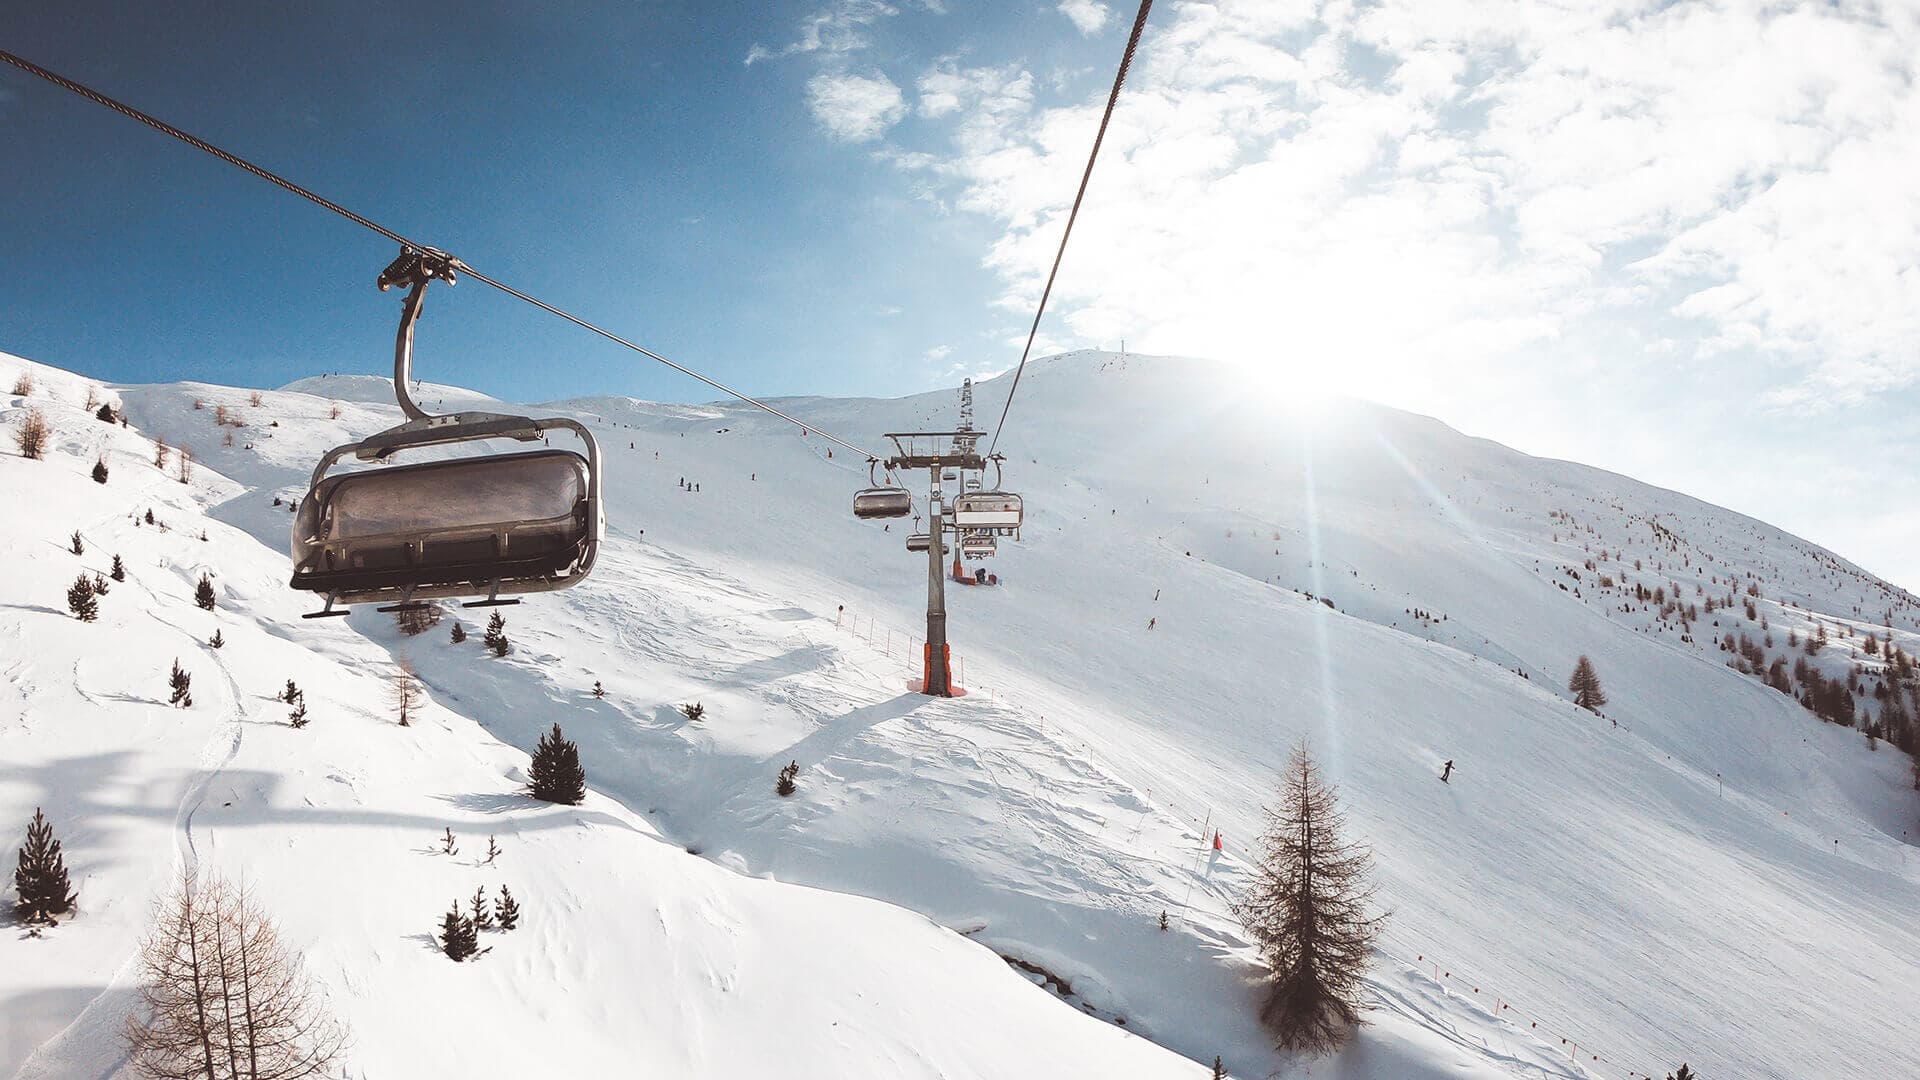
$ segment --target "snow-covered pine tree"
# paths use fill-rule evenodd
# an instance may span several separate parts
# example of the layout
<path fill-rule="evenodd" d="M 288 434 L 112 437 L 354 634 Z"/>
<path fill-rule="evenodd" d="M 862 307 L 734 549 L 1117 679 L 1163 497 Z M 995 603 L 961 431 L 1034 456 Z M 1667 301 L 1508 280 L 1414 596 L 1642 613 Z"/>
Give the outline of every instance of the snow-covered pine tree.
<path fill-rule="evenodd" d="M 70 543 L 70 549 L 73 554 L 78 555 L 83 555 L 85 551 L 85 545 L 81 533 L 76 530 L 71 534 Z"/>
<path fill-rule="evenodd" d="M 790 796 L 796 792 L 796 780 L 799 769 L 796 760 L 792 760 L 787 766 L 782 767 L 779 771 L 776 783 L 776 793 L 784 798 Z"/>
<path fill-rule="evenodd" d="M 214 610 L 216 603 L 216 594 L 209 575 L 203 572 L 196 587 L 194 598 L 197 606 L 208 611 Z"/>
<path fill-rule="evenodd" d="M 541 737 L 531 763 L 529 789 L 531 796 L 545 801 L 576 806 L 584 799 L 585 775 L 579 760 L 577 746 L 564 738 L 560 725 L 556 722 L 549 733 Z"/>
<path fill-rule="evenodd" d="M 510 651 L 510 643 L 505 632 L 505 620 L 497 610 L 490 619 L 483 638 L 484 645 L 497 657 L 504 657 Z"/>
<path fill-rule="evenodd" d="M 1283 778 L 1279 807 L 1268 809 L 1266 830 L 1258 842 L 1254 885 L 1234 908 L 1270 969 L 1270 985 L 1260 1014 L 1281 1049 L 1324 1053 L 1340 1046 L 1361 1017 L 1361 981 L 1373 942 L 1385 917 L 1372 912 L 1371 857 L 1366 847 L 1343 839 L 1344 818 L 1332 788 L 1321 778 L 1304 742 L 1295 748 Z"/>
<path fill-rule="evenodd" d="M 17 897 L 15 905 L 16 917 L 24 924 L 43 923 L 50 926 L 73 910 L 76 898 L 71 889 L 60 845 L 41 810 L 37 809 L 27 829 L 26 842 L 19 852 L 14 881 Z"/>
<path fill-rule="evenodd" d="M 455 621 L 452 626 L 450 633 L 450 639 L 452 643 L 457 644 L 463 643 L 468 637 L 467 633 L 463 626 L 460 622 Z"/>
<path fill-rule="evenodd" d="M 91 471 L 91 476 L 94 481 L 103 485 L 107 483 L 109 478 L 109 470 L 105 463 L 103 458 L 97 457 L 95 465 Z"/>
<path fill-rule="evenodd" d="M 457 963 L 473 955 L 477 949 L 477 937 L 472 923 L 461 915 L 457 899 L 444 917 L 438 939 L 445 955 Z"/>
<path fill-rule="evenodd" d="M 98 606 L 94 585 L 87 575 L 83 574 L 78 576 L 67 592 L 67 600 L 70 611 L 82 622 L 92 622 L 97 618 Z"/>
<path fill-rule="evenodd" d="M 125 581 L 126 574 L 123 563 L 119 555 L 115 554 L 112 559 L 111 569 L 109 575 L 115 582 Z"/>
<path fill-rule="evenodd" d="M 1575 695 L 1575 702 L 1579 707 L 1594 711 L 1607 704 L 1608 699 L 1602 690 L 1597 673 L 1590 659 L 1585 655 L 1581 655 L 1576 662 L 1576 666 L 1569 682 L 1569 690 Z"/>
<path fill-rule="evenodd" d="M 175 658 L 169 680 L 171 691 L 169 705 L 186 709 L 192 707 L 192 700 L 190 692 L 191 676 L 181 668 L 177 658 Z"/>
<path fill-rule="evenodd" d="M 224 638 L 222 632 L 217 628 L 214 633 L 210 638 L 208 643 L 210 648 L 217 649 L 222 648 L 224 644 Z"/>
<path fill-rule="evenodd" d="M 510 931 L 517 928 L 520 914 L 519 906 L 504 883 L 500 890 L 500 897 L 497 907 L 497 915 L 499 926 L 502 931 Z"/>
<path fill-rule="evenodd" d="M 492 929 L 494 924 L 493 917 L 483 886 L 477 888 L 471 903 L 472 912 L 471 921 L 478 932 Z"/>

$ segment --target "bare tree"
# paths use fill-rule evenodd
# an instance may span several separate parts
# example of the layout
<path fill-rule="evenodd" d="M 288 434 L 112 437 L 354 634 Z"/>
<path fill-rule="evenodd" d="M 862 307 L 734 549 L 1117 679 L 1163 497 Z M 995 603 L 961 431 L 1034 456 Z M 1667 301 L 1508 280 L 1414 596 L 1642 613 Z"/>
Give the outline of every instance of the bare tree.
<path fill-rule="evenodd" d="M 44 454 L 47 441 L 51 433 L 51 427 L 44 413 L 36 408 L 30 408 L 23 415 L 15 436 L 16 442 L 22 455 L 29 459 L 40 459 Z"/>
<path fill-rule="evenodd" d="M 1283 780 L 1279 807 L 1267 810 L 1267 829 L 1258 842 L 1255 885 L 1236 905 L 1236 912 L 1270 968 L 1270 987 L 1260 1015 L 1282 1049 L 1320 1053 L 1339 1048 L 1361 1016 L 1360 986 L 1372 945 L 1385 917 L 1372 911 L 1371 856 L 1367 847 L 1341 839 L 1345 819 L 1332 789 L 1323 781 L 1303 742 L 1294 750 Z"/>
<path fill-rule="evenodd" d="M 399 726 L 410 726 L 411 719 L 421 700 L 421 689 L 415 680 L 413 669 L 403 659 L 399 664 L 392 684 L 388 690 L 388 697 L 395 710 Z"/>
<path fill-rule="evenodd" d="M 297 955 L 280 943 L 275 926 L 252 897 L 217 876 L 188 871 L 160 907 L 139 959 L 144 979 L 140 1007 L 128 1017 L 124 1031 L 132 1065 L 140 1075 L 165 1080 L 290 1080 L 323 1074 L 340 1058 L 347 1044 L 347 1030 L 327 1012 L 326 1003 L 301 968 Z"/>
<path fill-rule="evenodd" d="M 31 395 L 36 385 L 31 370 L 23 370 L 17 377 L 12 387 L 12 395 L 24 397 Z"/>

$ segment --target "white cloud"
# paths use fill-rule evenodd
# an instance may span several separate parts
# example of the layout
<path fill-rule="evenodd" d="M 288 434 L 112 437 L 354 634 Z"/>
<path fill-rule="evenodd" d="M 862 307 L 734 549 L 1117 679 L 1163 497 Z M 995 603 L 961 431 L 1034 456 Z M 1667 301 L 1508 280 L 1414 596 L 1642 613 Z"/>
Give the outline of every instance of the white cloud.
<path fill-rule="evenodd" d="M 1090 36 L 1101 30 L 1106 24 L 1111 13 L 1106 5 L 1098 0 L 1062 0 L 1057 9 L 1069 19 L 1081 34 Z"/>
<path fill-rule="evenodd" d="M 1756 0 L 1676 5 L 1620 0 L 1585 5 L 1389 0 L 1363 7 L 1296 0 L 1192 0 L 1150 28 L 1109 135 L 1055 295 L 1056 329 L 1086 343 L 1126 336 L 1142 348 L 1266 359 L 1282 348 L 1294 362 L 1336 366 L 1408 403 L 1455 391 L 1472 369 L 1496 373 L 1552 355 L 1596 363 L 1630 326 L 1636 351 L 1621 364 L 1744 365 L 1772 380 L 1774 402 L 1842 404 L 1920 381 L 1920 190 L 1908 181 L 1920 151 L 1920 91 L 1915 88 L 1916 8 L 1856 3 L 1796 7 Z M 950 124 L 942 143 L 887 147 L 886 158 L 1001 230 L 985 262 L 1002 279 L 1004 308 L 1030 311 L 1050 263 L 1105 94 L 1095 78 L 1076 82 L 1079 98 L 1038 105 L 1034 79 L 1017 65 L 962 67 L 944 59 L 916 80 L 918 114 Z"/>
<path fill-rule="evenodd" d="M 880 19 L 897 14 L 897 9 L 880 0 L 834 0 L 803 23 L 796 39 L 777 50 L 756 44 L 751 47 L 745 59 L 747 64 L 799 54 L 821 53 L 836 56 L 864 49 L 871 45 L 869 28 Z M 932 11 L 940 9 L 930 4 Z"/>
<path fill-rule="evenodd" d="M 822 73 L 811 78 L 806 85 L 808 106 L 814 117 L 831 137 L 844 142 L 866 142 L 877 138 L 906 114 L 907 109 L 901 89 L 882 73 L 869 76 Z"/>

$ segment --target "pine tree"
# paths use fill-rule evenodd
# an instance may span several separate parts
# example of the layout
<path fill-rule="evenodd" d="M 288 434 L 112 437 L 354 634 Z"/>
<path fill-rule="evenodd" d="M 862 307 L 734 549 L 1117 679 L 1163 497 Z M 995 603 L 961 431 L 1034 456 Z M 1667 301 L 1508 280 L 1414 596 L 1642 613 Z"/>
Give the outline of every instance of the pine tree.
<path fill-rule="evenodd" d="M 497 657 L 504 657 L 509 652 L 510 644 L 505 631 L 505 621 L 502 615 L 496 611 L 489 621 L 483 640 L 484 644 Z"/>
<path fill-rule="evenodd" d="M 112 559 L 111 569 L 109 575 L 114 581 L 120 582 L 125 580 L 126 574 L 122 561 L 119 555 L 115 554 Z"/>
<path fill-rule="evenodd" d="M 284 689 L 280 695 L 281 700 L 291 704 L 304 698 L 303 692 L 297 687 L 295 681 L 289 678 Z"/>
<path fill-rule="evenodd" d="M 1667 1080 L 1698 1080 L 1697 1074 L 1692 1071 L 1684 1062 L 1675 1072 L 1669 1074 Z"/>
<path fill-rule="evenodd" d="M 689 722 L 698 722 L 704 717 L 704 704 L 697 702 L 693 703 L 685 703 L 680 706 L 680 710 Z"/>
<path fill-rule="evenodd" d="M 110 424 L 118 422 L 110 403 L 101 405 L 95 415 L 97 419 Z"/>
<path fill-rule="evenodd" d="M 194 599 L 197 605 L 204 610 L 213 611 L 216 605 L 216 594 L 209 576 L 203 572 L 196 587 Z"/>
<path fill-rule="evenodd" d="M 605 692 L 602 684 L 598 679 L 594 682 L 592 694 L 596 698 L 604 698 Z"/>
<path fill-rule="evenodd" d="M 533 797 L 550 802 L 577 806 L 585 797 L 585 773 L 580 764 L 576 744 L 565 739 L 557 722 L 550 732 L 541 738 L 532 759 L 529 789 Z"/>
<path fill-rule="evenodd" d="M 299 729 L 304 728 L 309 723 L 306 704 L 302 698 L 296 702 L 289 714 L 289 721 L 292 727 Z"/>
<path fill-rule="evenodd" d="M 494 924 L 493 918 L 483 886 L 477 888 L 471 902 L 472 911 L 471 922 L 478 932 L 492 929 Z"/>
<path fill-rule="evenodd" d="M 81 533 L 76 530 L 71 534 L 70 543 L 70 549 L 73 554 L 78 555 L 83 555 L 85 551 L 85 545 Z"/>
<path fill-rule="evenodd" d="M 209 646 L 214 649 L 222 648 L 224 644 L 224 638 L 222 632 L 217 628 L 209 640 Z"/>
<path fill-rule="evenodd" d="M 109 470 L 102 458 L 97 457 L 95 465 L 91 471 L 91 477 L 97 483 L 104 485 L 109 481 Z"/>
<path fill-rule="evenodd" d="M 472 956 L 477 950 L 477 936 L 472 922 L 461 915 L 457 900 L 444 918 L 439 939 L 443 952 L 455 962 L 460 962 Z"/>
<path fill-rule="evenodd" d="M 450 827 L 445 827 L 444 835 L 441 839 L 443 847 L 443 854 L 452 855 L 457 853 L 457 846 L 456 839 Z"/>
<path fill-rule="evenodd" d="M 463 643 L 467 639 L 468 635 L 461 623 L 455 621 L 450 632 L 450 639 L 452 643 L 457 644 Z"/>
<path fill-rule="evenodd" d="M 1212 1068 L 1213 1076 L 1212 1080 L 1227 1080 L 1227 1073 L 1220 1055 L 1216 1055 Z"/>
<path fill-rule="evenodd" d="M 776 793 L 784 798 L 793 795 L 796 790 L 796 780 L 799 769 L 796 760 L 792 760 L 789 764 L 779 770 L 776 785 Z"/>
<path fill-rule="evenodd" d="M 171 692 L 168 704 L 182 708 L 192 708 L 192 700 L 190 692 L 191 676 L 181 668 L 177 658 L 175 658 L 169 680 Z"/>
<path fill-rule="evenodd" d="M 408 606 L 395 613 L 397 627 L 405 636 L 418 636 L 441 622 L 442 612 L 438 604 L 422 603 L 415 606 Z"/>
<path fill-rule="evenodd" d="M 501 849 L 498 847 L 496 837 L 490 833 L 488 840 L 488 849 L 484 865 L 492 865 L 498 855 L 502 853 Z"/>
<path fill-rule="evenodd" d="M 94 622 L 98 614 L 98 604 L 96 598 L 96 590 L 92 582 L 85 574 L 79 575 L 67 593 L 67 600 L 70 611 L 82 622 Z"/>
<path fill-rule="evenodd" d="M 1572 676 L 1569 683 L 1569 690 L 1575 695 L 1575 702 L 1579 707 L 1595 711 L 1607 704 L 1608 699 L 1601 688 L 1598 676 L 1590 659 L 1582 654 L 1578 659 Z"/>
<path fill-rule="evenodd" d="M 503 884 L 500 890 L 500 899 L 497 906 L 497 915 L 499 926 L 502 931 L 510 931 L 516 929 L 518 925 L 520 910 L 516 900 L 512 896 L 507 887 Z"/>
<path fill-rule="evenodd" d="M 73 910 L 76 898 L 71 889 L 59 841 L 54 838 L 51 826 L 37 807 L 32 822 L 28 825 L 26 842 L 19 852 L 14 884 L 18 897 L 15 904 L 16 917 L 24 924 L 40 923 L 55 925 L 58 917 L 66 915 Z"/>
<path fill-rule="evenodd" d="M 1164 932 L 1169 930 L 1169 911 L 1164 908 L 1159 917 L 1158 928 Z"/>
<path fill-rule="evenodd" d="M 1340 837 L 1345 824 L 1334 791 L 1324 782 L 1303 743 L 1295 749 L 1283 780 L 1279 809 L 1268 809 L 1266 831 L 1260 839 L 1255 884 L 1234 908 L 1269 967 L 1271 984 L 1260 1014 L 1282 1049 L 1322 1053 L 1339 1047 L 1361 1015 L 1361 977 L 1384 916 L 1371 912 L 1370 851 Z"/>

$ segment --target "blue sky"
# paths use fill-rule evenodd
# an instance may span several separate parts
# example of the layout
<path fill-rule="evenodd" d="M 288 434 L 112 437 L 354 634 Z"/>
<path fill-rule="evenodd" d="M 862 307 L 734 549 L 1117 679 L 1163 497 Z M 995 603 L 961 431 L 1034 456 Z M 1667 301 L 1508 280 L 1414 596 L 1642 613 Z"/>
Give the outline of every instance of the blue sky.
<path fill-rule="evenodd" d="M 1253 393 L 1347 392 L 1437 416 L 1468 433 L 1630 474 L 1769 519 L 1913 587 L 1920 580 L 1920 237 L 1919 8 L 1857 0 L 1512 0 L 1160 0 L 1107 144 L 1040 342 L 1210 357 L 1242 368 Z M 1017 357 L 1132 11 L 1114 0 L 816 0 L 760 5 L 661 2 L 564 6 L 120 5 L 23 0 L 0 21 L 6 47 L 125 99 L 668 355 L 757 394 L 901 394 L 1005 368 Z M 0 71 L 6 178 L 0 193 L 0 348 L 110 378 L 276 384 L 319 370 L 377 371 L 386 366 L 396 300 L 371 288 L 389 244 L 117 116 L 10 71 Z M 471 282 L 435 295 L 422 331 L 421 375 L 524 400 L 601 393 L 702 400 L 706 390 Z"/>
<path fill-rule="evenodd" d="M 804 64 L 744 62 L 757 42 L 779 47 L 803 28 L 810 6 L 667 3 L 575 5 L 563 17 L 531 5 L 199 5 L 30 3 L 6 19 L 6 46 L 254 160 L 394 228 L 709 373 L 764 393 L 900 393 L 933 386 L 951 365 L 924 359 L 943 344 L 991 364 L 1005 343 L 980 336 L 994 281 L 979 259 L 996 234 L 992 222 L 940 212 L 866 155 L 820 135 L 807 110 Z M 0 262 L 0 348 L 122 379 L 280 383 L 317 370 L 380 370 L 389 355 L 394 302 L 371 285 L 391 254 L 389 242 L 87 102 L 10 69 L 0 73 L 10 176 L 0 195 L 7 254 Z M 523 399 L 599 393 L 699 398 L 706 390 L 483 287 L 466 285 L 433 296 L 422 338 L 423 375 Z M 911 40 L 937 20 L 951 49 L 999 31 L 920 10 L 893 21 L 888 33 Z M 1052 34 L 1068 53 L 1096 49 L 1056 14 Z M 1001 13 L 993 21 L 1011 33 L 1026 20 Z"/>

